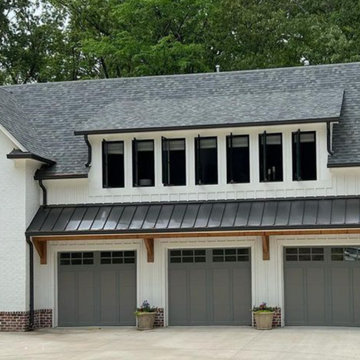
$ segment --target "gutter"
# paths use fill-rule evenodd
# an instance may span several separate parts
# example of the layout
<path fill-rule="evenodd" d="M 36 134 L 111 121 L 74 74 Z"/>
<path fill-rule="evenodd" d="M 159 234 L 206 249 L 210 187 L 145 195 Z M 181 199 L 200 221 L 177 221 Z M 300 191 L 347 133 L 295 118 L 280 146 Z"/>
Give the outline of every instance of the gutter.
<path fill-rule="evenodd" d="M 312 123 L 337 122 L 339 121 L 339 117 L 330 117 L 328 118 L 302 119 L 296 120 L 290 119 L 275 121 L 248 122 L 240 123 L 236 123 L 196 125 L 174 126 L 152 127 L 137 128 L 115 129 L 108 129 L 88 130 L 74 131 L 74 135 L 88 135 L 111 134 L 131 133 L 146 132 L 155 132 L 191 130 L 206 129 L 232 128 L 239 127 L 257 127 L 264 126 L 289 125 Z"/>
<path fill-rule="evenodd" d="M 34 330 L 34 260 L 33 262 L 34 251 L 33 244 L 30 239 L 30 236 L 26 236 L 26 241 L 29 246 L 29 329 L 27 330 L 31 331 Z"/>
<path fill-rule="evenodd" d="M 10 159 L 29 159 L 41 162 L 51 166 L 52 165 L 56 164 L 56 162 L 52 160 L 44 158 L 35 154 L 28 152 L 12 152 L 8 154 L 7 153 L 7 158 Z"/>

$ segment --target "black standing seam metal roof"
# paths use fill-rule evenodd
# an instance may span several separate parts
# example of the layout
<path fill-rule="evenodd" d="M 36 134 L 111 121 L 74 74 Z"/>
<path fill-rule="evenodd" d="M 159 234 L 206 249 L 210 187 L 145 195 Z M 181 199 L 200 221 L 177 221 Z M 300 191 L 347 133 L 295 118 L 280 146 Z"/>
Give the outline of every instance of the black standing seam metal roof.
<path fill-rule="evenodd" d="M 98 204 L 55 206 L 44 206 L 39 209 L 28 229 L 26 234 L 31 236 L 109 233 L 147 233 L 176 232 L 250 230 L 336 228 L 347 228 L 360 227 L 360 197 L 337 197 L 333 198 L 281 199 L 234 201 L 144 203 L 124 204 Z"/>

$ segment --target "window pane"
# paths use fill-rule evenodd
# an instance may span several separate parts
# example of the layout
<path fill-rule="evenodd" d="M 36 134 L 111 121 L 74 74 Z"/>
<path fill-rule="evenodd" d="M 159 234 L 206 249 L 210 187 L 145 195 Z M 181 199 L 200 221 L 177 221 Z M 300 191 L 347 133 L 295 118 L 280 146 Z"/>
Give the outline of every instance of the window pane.
<path fill-rule="evenodd" d="M 147 140 L 143 141 L 133 140 L 133 186 L 154 186 L 154 144 L 153 140 Z"/>
<path fill-rule="evenodd" d="M 163 139 L 163 150 L 162 154 L 163 168 L 163 181 L 164 185 L 176 185 L 174 186 L 186 185 L 186 170 L 185 147 L 185 139 Z"/>
<path fill-rule="evenodd" d="M 216 138 L 195 138 L 195 164 L 196 180 L 196 184 L 218 184 L 217 145 Z"/>
<path fill-rule="evenodd" d="M 316 149 L 315 132 L 294 132 L 292 138 L 292 153 L 293 175 L 293 180 L 297 181 L 316 180 Z"/>
<path fill-rule="evenodd" d="M 227 136 L 227 183 L 246 183 L 250 181 L 250 175 L 249 152 L 249 139 L 247 135 L 243 136 Z"/>
<path fill-rule="evenodd" d="M 107 143 L 107 150 L 108 154 L 123 154 L 124 152 L 124 146 L 123 142 L 117 142 L 113 143 Z"/>
<path fill-rule="evenodd" d="M 103 187 L 113 187 L 115 188 L 120 187 L 124 187 L 124 142 L 103 142 Z"/>
<path fill-rule="evenodd" d="M 283 160 L 282 149 L 282 134 L 259 134 L 259 149 L 260 171 L 260 182 L 283 181 Z"/>

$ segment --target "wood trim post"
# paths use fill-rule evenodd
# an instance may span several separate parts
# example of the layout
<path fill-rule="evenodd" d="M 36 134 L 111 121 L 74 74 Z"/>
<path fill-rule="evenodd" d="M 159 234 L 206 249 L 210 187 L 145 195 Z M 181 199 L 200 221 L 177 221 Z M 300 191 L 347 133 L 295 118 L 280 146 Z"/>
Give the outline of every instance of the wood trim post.
<path fill-rule="evenodd" d="M 152 238 L 144 238 L 144 242 L 146 247 L 147 253 L 147 262 L 152 263 L 154 262 L 154 239 Z"/>
<path fill-rule="evenodd" d="M 262 242 L 263 256 L 263 260 L 270 260 L 270 256 L 269 241 L 269 235 L 263 235 L 262 238 Z"/>

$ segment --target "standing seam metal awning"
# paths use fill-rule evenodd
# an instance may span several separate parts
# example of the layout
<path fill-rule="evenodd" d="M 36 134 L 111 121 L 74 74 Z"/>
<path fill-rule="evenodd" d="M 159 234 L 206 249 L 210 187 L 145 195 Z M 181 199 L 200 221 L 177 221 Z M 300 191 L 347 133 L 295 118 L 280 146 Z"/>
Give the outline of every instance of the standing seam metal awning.
<path fill-rule="evenodd" d="M 38 211 L 26 232 L 27 236 L 98 234 L 179 232 L 249 230 L 348 228 L 360 227 L 360 197 L 336 197 L 332 198 L 282 199 L 235 201 L 172 202 L 156 203 L 111 204 L 99 204 L 52 206 L 42 206 Z"/>

